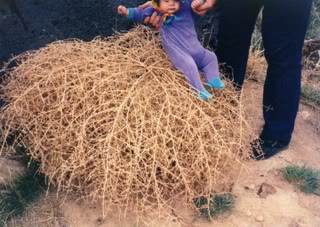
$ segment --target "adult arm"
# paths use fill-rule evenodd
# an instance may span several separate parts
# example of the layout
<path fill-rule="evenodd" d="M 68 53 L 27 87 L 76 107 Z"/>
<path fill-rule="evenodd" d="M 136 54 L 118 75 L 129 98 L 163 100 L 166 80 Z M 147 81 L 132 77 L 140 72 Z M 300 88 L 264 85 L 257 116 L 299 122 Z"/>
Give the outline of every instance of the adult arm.
<path fill-rule="evenodd" d="M 147 16 L 144 20 L 145 25 L 146 24 L 149 24 L 153 26 L 154 28 L 155 26 L 157 30 L 158 29 L 160 28 L 160 23 L 161 17 L 157 11 L 154 11 L 151 16 Z M 152 1 L 149 1 L 139 6 L 139 8 L 145 9 L 146 8 L 152 6 Z"/>

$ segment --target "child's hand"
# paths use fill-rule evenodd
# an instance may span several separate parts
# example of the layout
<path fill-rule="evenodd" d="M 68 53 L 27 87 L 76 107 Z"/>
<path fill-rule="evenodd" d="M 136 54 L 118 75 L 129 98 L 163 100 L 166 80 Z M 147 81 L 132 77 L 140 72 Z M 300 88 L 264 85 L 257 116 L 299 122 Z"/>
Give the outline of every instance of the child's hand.
<path fill-rule="evenodd" d="M 125 7 L 121 5 L 119 6 L 118 7 L 118 14 L 122 16 L 128 16 L 128 9 Z"/>
<path fill-rule="evenodd" d="M 206 2 L 203 0 L 193 0 L 191 6 L 192 9 L 195 9 L 204 4 Z"/>

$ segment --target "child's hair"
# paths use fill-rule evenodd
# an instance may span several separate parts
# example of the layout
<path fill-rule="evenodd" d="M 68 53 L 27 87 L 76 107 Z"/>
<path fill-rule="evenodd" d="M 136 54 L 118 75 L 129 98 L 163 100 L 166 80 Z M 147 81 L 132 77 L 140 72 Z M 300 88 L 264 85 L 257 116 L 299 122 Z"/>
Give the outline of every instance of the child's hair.
<path fill-rule="evenodd" d="M 160 0 L 152 0 L 152 5 L 155 7 L 159 7 L 160 3 Z"/>
<path fill-rule="evenodd" d="M 162 0 L 152 0 L 152 3 L 153 7 L 157 8 L 158 7 L 160 6 L 160 1 Z M 182 0 L 178 0 L 180 1 Z"/>

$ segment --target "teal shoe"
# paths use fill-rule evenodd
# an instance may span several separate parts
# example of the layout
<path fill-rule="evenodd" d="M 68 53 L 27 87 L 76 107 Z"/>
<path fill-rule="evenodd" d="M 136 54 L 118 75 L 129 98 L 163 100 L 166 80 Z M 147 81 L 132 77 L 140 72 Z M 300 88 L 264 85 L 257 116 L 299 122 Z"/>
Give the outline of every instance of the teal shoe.
<path fill-rule="evenodd" d="M 220 90 L 224 88 L 224 84 L 222 80 L 218 77 L 216 78 L 215 78 L 209 81 L 208 82 L 209 87 L 212 88 Z"/>
<path fill-rule="evenodd" d="M 198 94 L 199 98 L 203 100 L 204 101 L 208 101 L 210 97 L 211 99 L 212 95 L 213 94 L 211 94 L 206 90 L 202 90 L 204 91 L 200 91 Z"/>

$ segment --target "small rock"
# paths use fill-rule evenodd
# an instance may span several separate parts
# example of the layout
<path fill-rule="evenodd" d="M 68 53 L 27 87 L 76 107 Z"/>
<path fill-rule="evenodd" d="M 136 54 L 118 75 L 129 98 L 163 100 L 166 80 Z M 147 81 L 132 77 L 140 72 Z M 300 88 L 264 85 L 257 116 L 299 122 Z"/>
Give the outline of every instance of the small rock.
<path fill-rule="evenodd" d="M 100 222 L 104 221 L 103 220 L 102 218 L 99 218 L 95 221 Z"/>
<path fill-rule="evenodd" d="M 275 194 L 277 190 L 276 189 L 275 187 L 271 185 L 266 183 L 262 183 L 257 193 L 258 194 L 260 198 L 267 198 L 269 195 L 274 194 Z"/>
<path fill-rule="evenodd" d="M 264 220 L 264 217 L 261 215 L 260 215 L 256 217 L 256 221 L 261 222 L 265 221 Z"/>
<path fill-rule="evenodd" d="M 96 225 L 100 225 L 106 220 L 100 217 L 98 218 L 97 218 L 95 222 L 96 222 Z"/>
<path fill-rule="evenodd" d="M 300 114 L 303 120 L 305 120 L 309 119 L 310 115 L 311 114 L 307 111 L 302 111 Z"/>
<path fill-rule="evenodd" d="M 252 213 L 250 211 L 246 211 L 245 215 L 246 213 L 246 216 L 251 217 Z"/>
<path fill-rule="evenodd" d="M 255 185 L 254 184 L 250 184 L 248 187 L 247 185 L 243 187 L 246 189 L 247 190 L 254 190 L 255 189 Z"/>
<path fill-rule="evenodd" d="M 279 170 L 275 170 L 274 172 L 274 176 L 279 176 L 280 175 L 280 171 Z"/>

